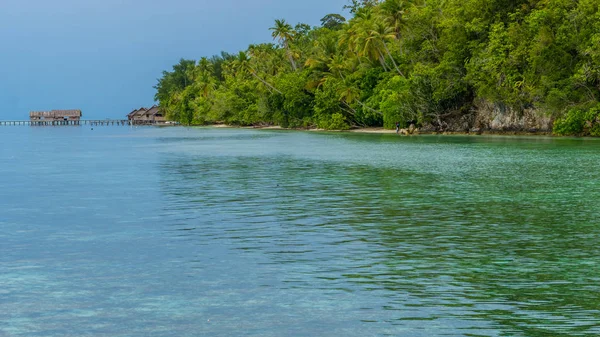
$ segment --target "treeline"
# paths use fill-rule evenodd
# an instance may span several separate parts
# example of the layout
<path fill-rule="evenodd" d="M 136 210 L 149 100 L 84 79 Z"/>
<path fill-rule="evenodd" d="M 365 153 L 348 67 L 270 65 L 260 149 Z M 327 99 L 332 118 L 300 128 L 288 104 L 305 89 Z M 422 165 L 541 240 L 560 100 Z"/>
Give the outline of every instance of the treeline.
<path fill-rule="evenodd" d="M 442 132 L 450 122 L 475 113 L 481 102 L 500 105 L 515 112 L 532 111 L 553 118 L 555 134 L 600 134 L 600 13 L 598 0 L 353 0 L 347 7 L 352 16 L 349 20 L 338 14 L 325 15 L 319 28 L 303 24 L 291 25 L 284 20 L 276 20 L 271 30 L 275 43 L 256 44 L 237 54 L 226 53 L 197 61 L 183 59 L 158 81 L 156 99 L 169 119 L 192 125 L 222 122 L 235 125 L 280 125 L 284 127 L 317 127 L 327 129 L 346 129 L 352 126 L 382 126 L 392 129 L 397 121 L 405 125 L 409 120 Z"/>

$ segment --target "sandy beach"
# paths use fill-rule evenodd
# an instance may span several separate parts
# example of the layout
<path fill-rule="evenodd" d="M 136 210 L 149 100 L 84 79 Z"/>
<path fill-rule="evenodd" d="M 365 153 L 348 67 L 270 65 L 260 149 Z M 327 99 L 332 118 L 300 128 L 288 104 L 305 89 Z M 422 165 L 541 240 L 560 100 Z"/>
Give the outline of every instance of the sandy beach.
<path fill-rule="evenodd" d="M 301 128 L 293 129 L 284 128 L 280 126 L 245 126 L 243 127 L 224 124 L 213 124 L 206 127 L 221 128 L 235 128 L 246 129 L 269 130 L 282 130 L 297 131 L 320 132 L 345 132 L 352 133 L 375 134 L 395 134 L 396 130 L 391 130 L 380 127 L 356 128 L 345 130 L 328 130 L 316 128 L 306 129 Z M 463 132 L 453 131 L 437 132 L 417 131 L 419 132 L 411 135 L 399 135 L 403 136 L 434 135 L 469 135 L 473 136 L 484 135 L 513 136 L 552 136 L 552 132 L 548 131 L 529 132 L 525 131 L 492 130 L 486 130 L 479 132 Z"/>

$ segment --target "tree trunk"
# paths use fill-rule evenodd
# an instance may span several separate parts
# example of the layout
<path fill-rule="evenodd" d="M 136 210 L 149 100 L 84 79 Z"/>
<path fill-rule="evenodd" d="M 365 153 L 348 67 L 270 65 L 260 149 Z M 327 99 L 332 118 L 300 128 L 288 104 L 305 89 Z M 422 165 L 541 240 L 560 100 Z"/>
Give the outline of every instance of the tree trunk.
<path fill-rule="evenodd" d="M 291 63 L 292 67 L 294 71 L 297 71 L 297 66 L 294 59 L 293 58 L 292 54 L 288 52 L 288 57 Z"/>
<path fill-rule="evenodd" d="M 389 57 L 392 61 L 393 64 L 397 72 L 403 77 L 405 77 L 398 67 L 388 48 L 384 40 L 383 44 L 387 53 Z"/>
<path fill-rule="evenodd" d="M 278 93 L 283 95 L 283 93 L 264 80 L 257 75 L 253 70 L 251 73 L 251 74 L 265 85 L 271 89 L 277 92 Z"/>
<path fill-rule="evenodd" d="M 286 50 L 286 54 L 287 54 L 291 64 L 294 71 L 297 71 L 297 66 L 294 59 L 289 46 L 286 40 L 284 43 L 284 46 Z"/>
<path fill-rule="evenodd" d="M 368 110 L 376 113 L 382 116 L 384 115 L 383 113 L 379 111 L 369 107 L 365 104 L 359 100 L 357 98 L 356 101 L 358 103 L 364 108 Z"/>
<path fill-rule="evenodd" d="M 362 62 L 361 58 L 357 52 L 353 50 L 353 52 L 358 60 L 359 63 L 362 67 Z"/>
<path fill-rule="evenodd" d="M 346 101 L 342 101 L 343 104 L 349 109 L 350 109 L 350 114 L 354 116 L 356 114 L 356 110 L 351 107 Z"/>
<path fill-rule="evenodd" d="M 385 58 L 381 52 L 382 51 L 378 48 L 377 47 L 377 51 L 379 55 L 380 64 L 381 63 L 385 71 L 387 72 L 389 67 L 387 64 L 387 61 L 386 63 Z"/>

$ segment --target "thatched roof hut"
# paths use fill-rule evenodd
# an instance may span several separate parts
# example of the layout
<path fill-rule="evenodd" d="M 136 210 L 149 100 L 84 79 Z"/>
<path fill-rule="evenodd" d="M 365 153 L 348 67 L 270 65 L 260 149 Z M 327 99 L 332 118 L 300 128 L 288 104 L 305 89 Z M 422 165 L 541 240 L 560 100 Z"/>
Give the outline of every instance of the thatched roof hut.
<path fill-rule="evenodd" d="M 148 110 L 148 113 L 153 120 L 157 122 L 165 122 L 166 120 L 164 115 L 162 111 L 157 105 L 154 106 Z"/>
<path fill-rule="evenodd" d="M 132 120 L 139 116 L 140 116 L 148 110 L 142 106 L 141 108 L 134 110 L 127 115 L 127 118 L 130 120 Z"/>
<path fill-rule="evenodd" d="M 72 120 L 79 120 L 82 116 L 81 110 L 71 110 L 62 110 L 40 111 L 30 111 L 30 120 L 63 120 L 67 119 Z"/>
<path fill-rule="evenodd" d="M 159 107 L 155 105 L 148 109 L 144 108 L 141 108 L 133 111 L 127 115 L 128 119 L 141 124 L 150 124 L 166 122 L 163 114 Z"/>
<path fill-rule="evenodd" d="M 160 110 L 158 106 L 154 105 L 156 106 L 151 107 L 147 112 L 148 115 L 152 117 L 162 117 L 163 115 L 162 111 Z"/>

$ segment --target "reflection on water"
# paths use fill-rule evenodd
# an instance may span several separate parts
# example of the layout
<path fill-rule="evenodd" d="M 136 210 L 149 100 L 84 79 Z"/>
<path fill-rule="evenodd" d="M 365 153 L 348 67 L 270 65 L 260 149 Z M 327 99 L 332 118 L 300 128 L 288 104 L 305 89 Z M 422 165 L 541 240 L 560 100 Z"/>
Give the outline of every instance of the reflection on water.
<path fill-rule="evenodd" d="M 600 141 L 539 138 L 426 137 L 402 138 L 393 136 L 198 129 L 141 129 L 89 140 L 90 156 L 69 173 L 70 179 L 88 179 L 87 187 L 65 186 L 59 200 L 34 199 L 46 208 L 33 218 L 10 201 L 7 216 L 0 217 L 2 248 L 0 294 L 7 302 L 0 309 L 0 332 L 9 336 L 60 335 L 194 336 L 201 335 L 255 336 L 595 336 L 600 334 L 600 259 L 599 188 Z M 60 185 L 53 183 L 43 187 L 17 184 L 22 177 L 13 173 L 12 188 L 35 194 Z M 54 160 L 49 157 L 22 159 L 23 165 L 38 161 L 55 168 L 72 153 Z M 96 176 L 118 181 L 107 185 L 93 181 Z M 70 206 L 69 214 L 51 208 L 58 204 Z M 99 160 L 112 162 L 97 170 Z"/>

